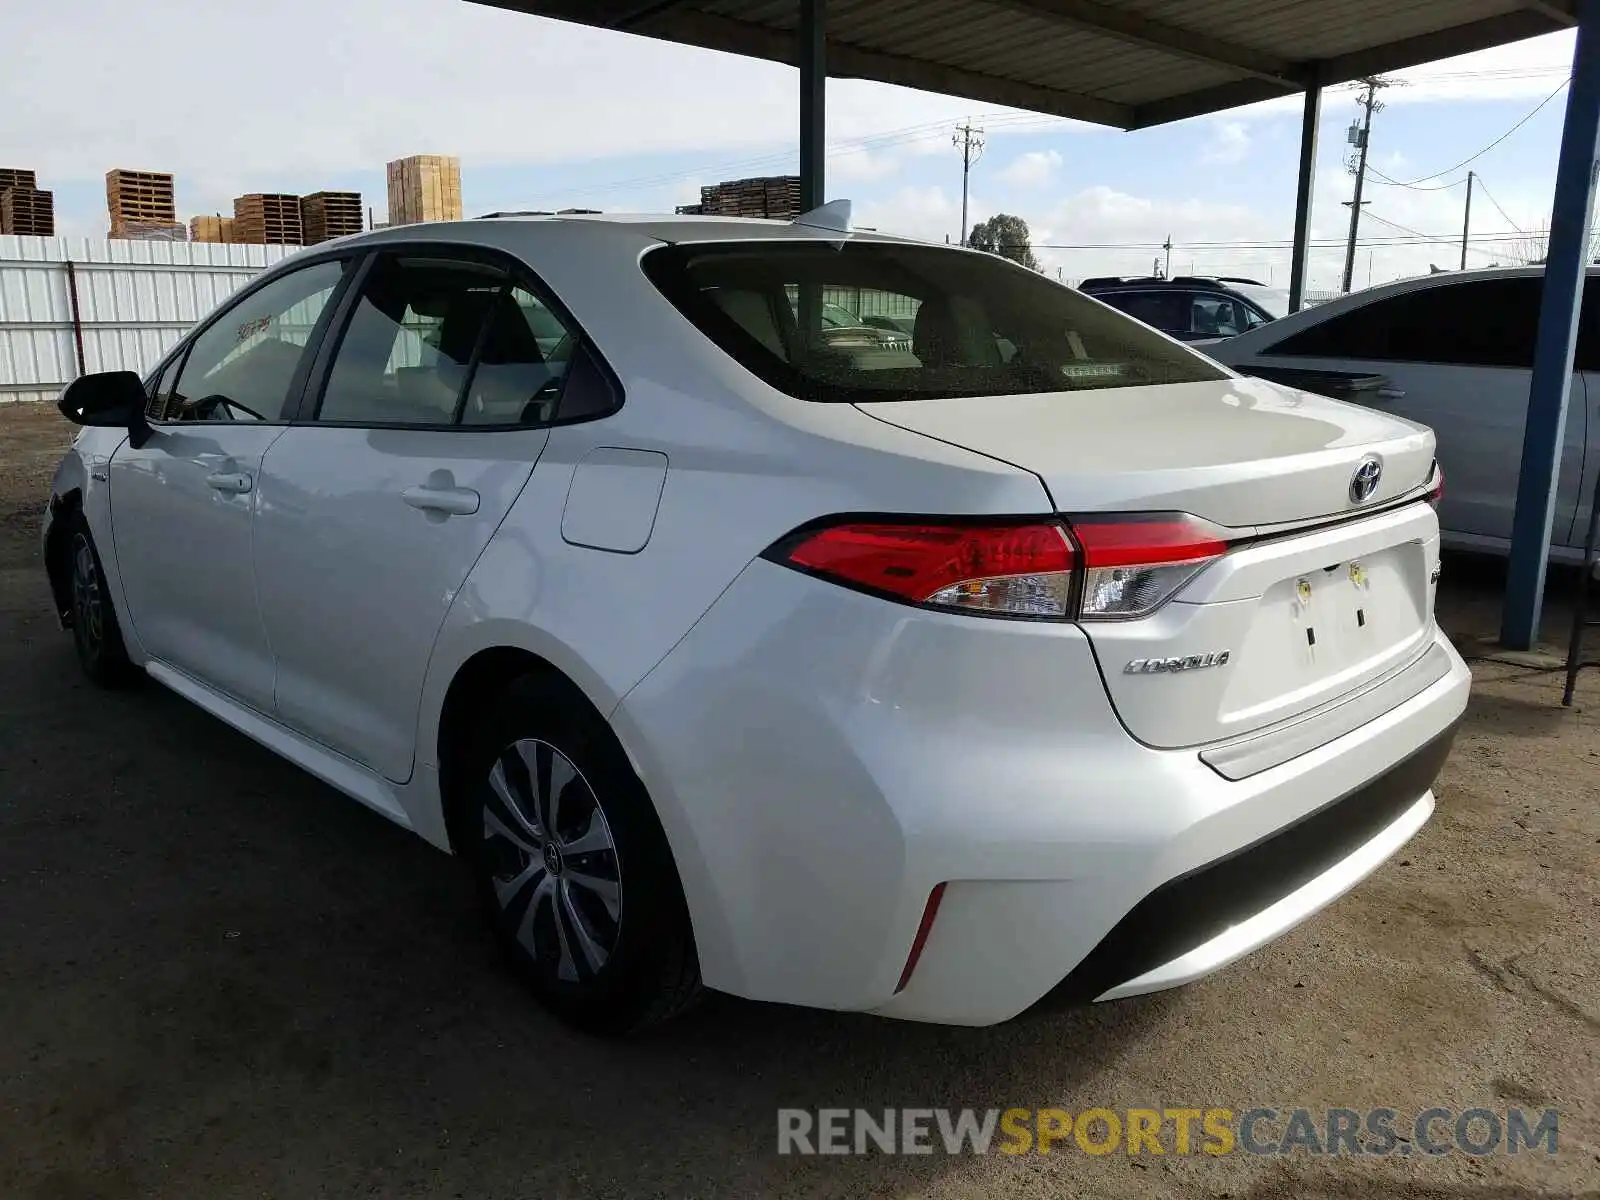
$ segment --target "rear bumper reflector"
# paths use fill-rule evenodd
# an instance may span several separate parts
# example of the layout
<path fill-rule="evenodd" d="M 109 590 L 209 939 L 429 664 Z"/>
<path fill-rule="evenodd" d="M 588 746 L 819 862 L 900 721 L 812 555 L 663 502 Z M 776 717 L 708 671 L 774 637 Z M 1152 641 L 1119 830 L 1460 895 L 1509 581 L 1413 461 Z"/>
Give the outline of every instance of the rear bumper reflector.
<path fill-rule="evenodd" d="M 930 894 L 904 967 L 895 990 L 897 994 L 904 990 L 911 978 L 929 935 L 940 905 L 946 884 L 942 882 L 934 887 Z"/>

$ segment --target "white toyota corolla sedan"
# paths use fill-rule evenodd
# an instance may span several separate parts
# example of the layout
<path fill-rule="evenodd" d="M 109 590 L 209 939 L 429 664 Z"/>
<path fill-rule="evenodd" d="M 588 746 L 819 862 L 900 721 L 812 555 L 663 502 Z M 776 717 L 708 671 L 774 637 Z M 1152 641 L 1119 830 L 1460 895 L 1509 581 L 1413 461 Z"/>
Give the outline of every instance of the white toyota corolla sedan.
<path fill-rule="evenodd" d="M 1426 427 L 1240 376 L 1093 300 L 992 255 L 850 231 L 836 211 L 788 223 L 687 218 L 501 218 L 390 228 L 297 253 L 224 303 L 147 374 L 89 374 L 64 389 L 59 407 L 84 429 L 57 470 L 43 540 L 55 605 L 90 678 L 109 685 L 146 675 L 468 864 L 508 954 L 549 1007 L 594 1030 L 631 1030 L 681 1010 L 703 986 L 760 999 L 967 1025 L 1004 1021 L 1049 993 L 1095 1001 L 1194 981 L 1286 931 L 1371 873 L 1424 824 L 1470 677 L 1434 621 L 1440 478 Z M 910 344 L 831 336 L 823 306 L 911 332 Z"/>

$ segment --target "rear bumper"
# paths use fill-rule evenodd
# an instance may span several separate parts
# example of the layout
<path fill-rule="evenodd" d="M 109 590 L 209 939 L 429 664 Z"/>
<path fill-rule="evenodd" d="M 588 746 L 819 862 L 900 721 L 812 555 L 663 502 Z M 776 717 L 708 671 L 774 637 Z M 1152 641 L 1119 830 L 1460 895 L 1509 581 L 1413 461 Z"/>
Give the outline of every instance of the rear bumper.
<path fill-rule="evenodd" d="M 1365 878 L 1422 827 L 1434 807 L 1430 788 L 1448 754 L 1456 732 L 1454 724 L 1411 755 L 1357 789 L 1262 840 L 1165 883 L 1143 898 L 1070 973 L 1059 989 L 1063 998 L 1085 1000 L 1118 998 L 1183 984 L 1214 971 L 1292 928 Z"/>
<path fill-rule="evenodd" d="M 685 886 L 706 983 L 743 996 L 932 1021 L 986 1025 L 1013 1016 L 1061 985 L 1080 998 L 1105 998 L 1179 984 L 1222 966 L 1301 921 L 1373 870 L 1425 821 L 1433 803 L 1428 789 L 1466 702 L 1469 672 L 1440 633 L 1432 640 L 1450 664 L 1445 676 L 1338 738 L 1241 779 L 1226 779 L 1191 750 L 1157 750 L 1134 741 L 1115 718 L 1083 631 L 1069 625 L 985 620 L 904 608 L 757 561 L 613 714 L 613 723 L 657 804 Z M 931 889 L 945 883 L 941 906 L 909 984 L 896 990 Z"/>

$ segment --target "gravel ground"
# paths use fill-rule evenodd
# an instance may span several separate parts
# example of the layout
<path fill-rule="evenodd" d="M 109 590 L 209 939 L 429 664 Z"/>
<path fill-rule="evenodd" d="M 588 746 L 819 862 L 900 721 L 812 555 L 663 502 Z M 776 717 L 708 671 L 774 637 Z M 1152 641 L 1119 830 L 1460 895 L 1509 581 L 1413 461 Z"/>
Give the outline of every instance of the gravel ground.
<path fill-rule="evenodd" d="M 714 998 L 688 1018 L 630 1044 L 589 1041 L 546 1019 L 498 964 L 453 862 L 154 686 L 110 696 L 81 683 L 69 642 L 49 617 L 36 543 L 37 507 L 68 430 L 48 408 L 0 408 L 0 1196 L 11 1197 L 614 1196 L 1465 1197 L 1600 1196 L 1600 672 L 1585 678 L 1575 710 L 1561 709 L 1557 676 L 1501 662 L 1476 662 L 1473 706 L 1438 786 L 1439 812 L 1415 841 L 1365 885 L 1284 940 L 1205 982 L 1174 993 L 1087 1010 L 1035 1011 L 997 1029 L 957 1031 Z M 1560 1107 L 1559 1153 L 1488 1157 L 1091 1157 L 1067 1146 L 1047 1156 L 781 1158 L 774 1152 L 777 1107 L 1278 1107 L 1388 1106 L 1408 1114 L 1431 1107 Z M 1494 628 L 1495 573 L 1451 562 L 1441 610 L 1459 640 Z"/>

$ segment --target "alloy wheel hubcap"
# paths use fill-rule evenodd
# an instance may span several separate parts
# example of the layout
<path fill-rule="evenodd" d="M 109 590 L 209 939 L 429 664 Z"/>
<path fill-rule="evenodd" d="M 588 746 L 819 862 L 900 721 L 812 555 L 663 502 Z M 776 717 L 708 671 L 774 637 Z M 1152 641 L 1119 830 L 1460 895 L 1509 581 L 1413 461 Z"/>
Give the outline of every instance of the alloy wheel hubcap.
<path fill-rule="evenodd" d="M 497 903 L 520 945 L 539 963 L 553 966 L 558 979 L 573 982 L 589 980 L 602 969 L 615 949 L 619 930 L 622 896 L 619 861 L 612 832 L 591 786 L 570 759 L 547 742 L 524 738 L 503 749 L 490 772 L 483 811 L 484 848 Z"/>
<path fill-rule="evenodd" d="M 92 550 L 86 538 L 80 533 L 74 540 L 72 583 L 75 621 L 90 643 L 98 645 L 103 638 L 103 602 L 100 581 Z"/>

